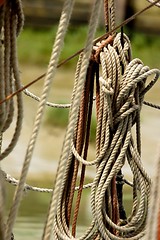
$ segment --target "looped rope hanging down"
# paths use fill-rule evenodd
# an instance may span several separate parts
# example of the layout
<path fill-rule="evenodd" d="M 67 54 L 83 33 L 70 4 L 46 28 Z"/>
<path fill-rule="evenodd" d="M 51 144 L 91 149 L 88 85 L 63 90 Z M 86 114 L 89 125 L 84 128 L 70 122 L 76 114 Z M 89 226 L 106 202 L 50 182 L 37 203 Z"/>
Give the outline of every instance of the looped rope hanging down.
<path fill-rule="evenodd" d="M 103 46 L 99 52 L 100 43 L 93 47 L 93 54 L 97 55 L 97 48 L 103 75 L 99 77 L 98 63 L 93 61 L 94 57 L 92 57 L 87 71 L 83 93 L 77 90 L 80 65 L 84 63 L 81 56 L 77 66 L 76 78 L 71 107 L 70 118 L 73 119 L 74 106 L 77 94 L 81 94 L 81 100 L 78 117 L 75 116 L 74 134 L 70 135 L 66 134 L 65 143 L 68 138 L 68 154 L 62 152 L 62 158 L 58 169 L 57 178 L 57 191 L 53 193 L 53 200 L 51 204 L 50 211 L 55 211 L 53 231 L 54 239 L 136 239 L 140 239 L 144 236 L 147 216 L 147 212 L 150 192 L 150 179 L 142 166 L 141 157 L 140 126 L 140 113 L 142 106 L 144 96 L 156 82 L 160 74 L 159 70 L 155 69 L 151 70 L 143 64 L 141 60 L 137 59 L 131 60 L 131 48 L 129 40 L 127 36 L 123 34 L 123 45 L 121 34 L 117 34 L 111 45 Z M 93 221 L 82 237 L 76 238 L 76 226 L 81 198 L 86 166 L 95 165 L 96 173 L 91 189 L 91 205 Z M 120 172 L 126 161 L 129 165 L 133 174 L 133 204 L 131 216 L 126 217 L 123 201 L 119 196 L 118 188 L 117 184 Z M 94 78 L 96 78 L 96 106 L 97 116 L 96 151 L 96 159 L 91 162 L 87 160 L 87 156 L 92 107 L 93 95 Z M 77 183 L 78 171 L 81 171 L 80 186 L 76 200 L 75 207 L 73 205 L 75 187 Z M 134 143 L 131 130 L 135 124 L 136 128 L 137 141 Z M 153 75 L 153 79 L 147 85 L 147 78 Z M 69 228 L 72 224 L 72 233 Z M 67 130 L 70 130 L 70 122 Z M 73 218 L 70 216 L 73 210 Z"/>
<path fill-rule="evenodd" d="M 53 234 L 54 239 L 130 239 L 140 239 L 144 236 L 146 223 L 147 213 L 150 191 L 150 179 L 142 166 L 141 157 L 140 126 L 140 112 L 144 96 L 149 89 L 154 85 L 160 75 L 159 70 L 155 69 L 151 70 L 147 67 L 138 59 L 131 60 L 131 49 L 129 40 L 126 35 L 117 34 L 113 41 L 98 43 L 93 49 L 93 55 L 90 61 L 86 74 L 84 86 L 82 85 L 81 72 L 85 63 L 82 55 L 79 60 L 75 77 L 75 84 L 73 92 L 70 114 L 70 119 L 59 164 L 56 182 L 49 211 L 48 223 L 54 219 Z M 96 174 L 91 189 L 91 206 L 93 219 L 89 227 L 81 237 L 76 238 L 76 226 L 81 200 L 86 167 L 94 164 L 96 170 Z M 127 218 L 123 204 L 122 195 L 118 189 L 118 182 L 121 177 L 121 171 L 126 161 L 129 165 L 133 174 L 133 205 L 131 215 Z M 96 143 L 96 159 L 90 162 L 87 158 L 93 99 L 93 93 L 94 79 L 96 79 L 96 104 L 97 120 Z M 135 124 L 137 138 L 136 143 L 134 143 L 131 130 Z M 76 199 L 74 194 L 76 184 L 80 185 Z M 153 75 L 152 81 L 146 86 L 147 78 Z M 101 64 L 102 72 L 102 77 L 99 78 L 99 64 Z M 80 180 L 78 180 L 78 172 L 80 172 Z M 99 61 L 93 61 L 99 56 Z M 75 205 L 72 203 L 75 197 Z M 72 230 L 70 232 L 70 226 L 72 226 Z"/>
<path fill-rule="evenodd" d="M 138 59 L 134 59 L 130 62 L 130 48 L 128 48 L 128 39 L 124 34 L 123 39 L 124 47 L 122 50 L 121 38 L 121 34 L 117 34 L 113 42 L 113 46 L 104 47 L 100 55 L 100 60 L 102 68 L 102 76 L 100 79 L 101 85 L 100 104 L 98 112 L 97 135 L 97 159 L 101 154 L 101 150 L 106 153 L 104 155 L 97 164 L 97 172 L 92 185 L 91 194 L 91 204 L 93 217 L 103 239 L 141 239 L 144 234 L 150 190 L 150 180 L 142 166 L 140 155 L 141 151 L 140 140 L 140 112 L 142 105 L 144 95 L 156 82 L 160 74 L 159 70 L 155 69 L 151 70 L 147 67 Z M 133 203 L 132 214 L 127 218 L 118 196 L 118 189 L 115 183 L 123 166 L 127 160 L 133 174 Z M 136 123 L 137 143 L 134 143 L 131 130 Z M 152 75 L 154 76 L 152 81 L 145 87 L 147 78 Z M 122 68 L 125 72 L 122 74 Z M 138 201 L 138 194 L 140 198 Z"/>
<path fill-rule="evenodd" d="M 21 87 L 21 83 L 19 73 L 17 53 L 17 46 L 16 39 L 20 32 L 23 26 L 24 21 L 22 8 L 20 0 L 14 1 L 7 0 L 4 5 L 0 6 L 0 101 L 19 89 Z M 20 135 L 22 125 L 23 109 L 22 96 L 22 92 L 16 95 L 17 99 L 14 104 L 13 98 L 4 103 L 0 104 L 0 160 L 3 160 L 12 151 L 16 144 Z M 5 240 L 5 228 L 3 212 L 4 206 L 4 186 L 1 175 L 1 168 L 0 170 L 0 223 L 0 239 Z M 16 116 L 15 130 L 8 146 L 4 149 L 3 144 L 3 136 L 4 132 L 8 130 L 13 120 Z M 13 239 L 13 235 L 10 231 L 9 239 Z M 17 109 L 15 112 L 15 105 Z"/>
<path fill-rule="evenodd" d="M 31 137 L 29 142 L 28 145 L 24 162 L 22 170 L 20 179 L 13 201 L 9 214 L 7 224 L 6 235 L 6 239 L 10 238 L 13 226 L 16 219 L 16 217 L 22 196 L 24 187 L 26 180 L 27 175 L 29 168 L 33 153 L 36 142 L 40 128 L 44 110 L 51 85 L 53 79 L 55 75 L 56 70 L 59 58 L 62 48 L 64 42 L 64 38 L 67 30 L 73 7 L 74 1 L 72 0 L 66 0 L 63 8 L 56 36 L 55 41 L 52 52 L 50 61 L 48 67 L 47 74 L 46 74 L 42 93 L 35 120 L 33 129 Z"/>
<path fill-rule="evenodd" d="M 91 16 L 86 44 L 78 62 L 75 77 L 75 82 L 71 102 L 69 123 L 64 141 L 55 184 L 45 227 L 42 239 L 49 240 L 53 235 L 53 239 L 72 239 L 87 240 L 110 239 L 117 240 L 126 239 L 135 240 L 140 239 L 144 236 L 147 216 L 151 181 L 144 169 L 141 160 L 140 121 L 140 113 L 144 96 L 156 82 L 160 74 L 159 70 L 155 69 L 151 70 L 138 59 L 131 59 L 131 46 L 128 37 L 124 34 L 113 34 L 106 39 L 93 46 L 93 41 L 98 22 L 102 1 L 95 0 Z M 21 86 L 19 76 L 16 52 L 16 38 L 22 26 L 23 17 L 20 0 L 7 0 L 5 6 L 0 8 L 0 27 L 2 39 L 0 49 L 0 71 L 1 83 L 0 101 L 2 100 L 0 107 L 0 120 L 1 134 L 8 129 L 13 119 L 14 106 L 12 97 L 8 102 L 2 101 L 17 90 L 17 105 L 18 113 L 15 133 L 8 148 L 1 155 L 1 160 L 12 150 L 18 139 L 22 122 L 22 99 L 19 90 Z M 31 137 L 28 146 L 21 175 L 7 221 L 6 232 L 2 229 L 2 222 L 0 222 L 0 236 L 2 240 L 10 238 L 24 189 L 31 188 L 25 185 L 26 178 L 41 124 L 43 114 L 52 80 L 55 74 L 66 31 L 68 26 L 74 4 L 74 0 L 66 0 L 63 9 L 46 77 L 41 98 L 36 100 L 40 101 Z M 86 169 L 91 166 L 95 168 L 96 172 L 93 182 L 89 185 L 91 189 L 91 197 L 90 202 L 92 214 L 92 221 L 83 236 L 77 237 L 76 229 L 82 196 L 84 186 Z M 127 216 L 123 205 L 122 182 L 123 177 L 122 172 L 124 164 L 128 164 L 133 175 L 133 203 L 131 215 Z M 96 109 L 97 124 L 96 135 L 96 155 L 94 160 L 87 161 L 92 113 Z M 115 29 L 114 0 L 107 0 L 107 6 L 108 16 L 106 21 L 110 30 Z M 93 98 L 94 88 L 96 93 L 95 108 L 93 106 Z M 0 219 L 3 219 L 3 212 L 0 205 Z M 148 77 L 153 77 L 148 85 L 147 81 Z M 132 138 L 135 130 L 136 141 Z M 2 185 L 1 183 L 0 192 L 3 192 Z M 1 46 L 4 40 L 4 47 Z M 1 197 L 0 202 L 4 202 Z M 4 35 L 2 30 L 4 26 Z"/>
<path fill-rule="evenodd" d="M 20 32 L 23 26 L 24 21 L 22 8 L 20 0 L 14 1 L 7 0 L 0 10 L 0 39 L 1 37 L 0 46 L 0 100 L 5 98 L 17 90 L 21 87 L 18 64 L 17 55 L 17 51 L 16 40 L 17 36 Z M 17 107 L 17 118 L 16 122 L 15 131 L 8 147 L 4 151 L 2 145 L 2 151 L 0 155 L 0 160 L 4 159 L 13 149 L 17 143 L 20 133 L 22 124 L 23 110 L 22 97 L 22 93 L 17 93 L 17 99 L 16 103 Z M 8 129 L 13 121 L 13 118 L 15 114 L 14 103 L 13 99 L 12 99 L 0 105 L 0 133 L 3 138 L 3 133 Z"/>

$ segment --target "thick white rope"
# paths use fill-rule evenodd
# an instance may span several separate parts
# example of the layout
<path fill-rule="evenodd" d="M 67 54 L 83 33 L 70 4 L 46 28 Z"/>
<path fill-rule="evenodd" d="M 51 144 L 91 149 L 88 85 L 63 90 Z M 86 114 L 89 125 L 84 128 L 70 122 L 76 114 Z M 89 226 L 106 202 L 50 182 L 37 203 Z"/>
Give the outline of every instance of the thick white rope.
<path fill-rule="evenodd" d="M 55 74 L 59 58 L 63 45 L 64 41 L 64 37 L 66 33 L 72 11 L 73 5 L 73 1 L 69 0 L 67 2 L 66 0 L 62 11 L 62 13 L 57 33 L 50 60 L 47 72 L 45 79 L 43 90 L 41 97 L 41 101 L 40 101 L 34 125 L 33 130 L 28 146 L 21 175 L 18 187 L 14 197 L 13 203 L 8 217 L 6 236 L 6 239 L 9 240 L 12 230 L 16 217 L 20 203 L 23 192 L 25 182 L 34 149 L 38 135 L 42 119 L 44 110 L 46 104 L 47 98 L 53 78 Z"/>

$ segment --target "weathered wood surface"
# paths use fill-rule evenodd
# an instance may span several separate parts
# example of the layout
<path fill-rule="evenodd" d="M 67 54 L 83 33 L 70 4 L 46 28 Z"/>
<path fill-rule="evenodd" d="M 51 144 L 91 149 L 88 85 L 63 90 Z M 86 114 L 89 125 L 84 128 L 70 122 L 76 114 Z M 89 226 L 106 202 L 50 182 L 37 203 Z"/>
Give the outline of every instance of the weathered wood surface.
<path fill-rule="evenodd" d="M 40 27 L 47 26 L 51 26 L 59 20 L 64 0 L 23 0 L 24 11 L 26 22 L 25 20 L 26 25 L 38 26 Z M 147 30 L 154 32 L 160 32 L 160 8 L 154 6 L 153 8 L 144 13 L 135 20 L 135 27 L 140 29 Z M 71 24 L 83 24 L 83 23 L 87 24 L 91 11 L 93 0 L 79 0 L 75 2 L 74 9 L 71 20 Z M 133 9 L 133 12 L 136 12 L 142 9 L 149 4 L 146 0 L 116 0 L 117 23 L 120 23 L 125 17 L 126 13 L 128 9 L 127 7 L 128 3 Z M 100 24 L 103 25 L 103 8 L 102 10 Z"/>

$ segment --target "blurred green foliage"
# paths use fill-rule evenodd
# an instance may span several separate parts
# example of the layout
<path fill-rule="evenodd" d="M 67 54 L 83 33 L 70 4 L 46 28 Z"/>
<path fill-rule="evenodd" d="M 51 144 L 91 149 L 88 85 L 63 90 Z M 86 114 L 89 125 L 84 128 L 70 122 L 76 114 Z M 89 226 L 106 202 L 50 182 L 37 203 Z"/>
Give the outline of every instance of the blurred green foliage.
<path fill-rule="evenodd" d="M 52 29 L 39 29 L 25 28 L 18 39 L 18 45 L 19 59 L 20 63 L 28 64 L 43 65 L 47 65 L 51 54 L 53 44 L 57 29 L 57 26 L 53 26 Z M 151 67 L 159 67 L 159 60 L 160 56 L 159 45 L 159 35 L 150 35 L 140 32 L 132 32 L 126 28 L 124 31 L 125 33 L 126 31 L 129 38 L 131 34 L 131 39 L 133 54 L 133 58 L 138 57 L 143 61 L 145 65 L 149 65 Z M 65 59 L 76 52 L 84 47 L 87 31 L 87 26 L 70 26 L 70 27 L 65 38 L 65 45 L 63 49 L 61 54 L 60 61 Z M 74 58 L 66 64 L 67 67 L 75 65 L 77 58 Z M 104 33 L 103 29 L 98 29 L 97 34 L 96 32 L 96 37 L 103 35 Z"/>
<path fill-rule="evenodd" d="M 66 128 L 68 121 L 68 119 L 69 109 L 63 108 L 48 108 L 47 111 L 45 122 L 46 125 L 51 126 L 63 128 Z"/>
<path fill-rule="evenodd" d="M 49 108 L 48 107 L 44 125 L 45 123 L 48 126 L 52 127 L 65 128 L 67 127 L 69 114 L 69 109 L 63 108 Z M 92 118 L 90 130 L 90 142 L 95 142 L 96 136 L 96 118 L 94 115 Z"/>
<path fill-rule="evenodd" d="M 18 39 L 18 43 L 19 59 L 20 63 L 25 64 L 29 64 L 42 66 L 47 65 L 49 60 L 52 49 L 52 44 L 53 44 L 57 29 L 57 26 L 55 26 L 51 29 L 39 29 L 25 28 Z M 124 31 L 130 37 L 131 34 L 131 42 L 132 46 L 133 58 L 139 58 L 147 65 L 152 68 L 159 67 L 160 52 L 159 49 L 159 35 L 148 35 L 144 33 L 132 32 L 126 28 Z M 60 61 L 65 59 L 79 50 L 83 48 L 87 32 L 87 26 L 70 26 L 67 34 L 65 38 L 65 45 L 63 49 L 61 54 Z M 47 111 L 45 123 L 49 126 L 54 126 L 62 128 L 66 128 L 68 120 L 69 109 L 53 109 L 49 108 Z M 90 141 L 94 143 L 96 136 L 96 119 L 94 116 L 92 119 L 90 134 Z M 65 65 L 67 68 L 72 67 L 76 65 L 77 58 L 74 58 Z M 100 29 L 96 32 L 96 37 L 103 35 L 104 31 Z"/>

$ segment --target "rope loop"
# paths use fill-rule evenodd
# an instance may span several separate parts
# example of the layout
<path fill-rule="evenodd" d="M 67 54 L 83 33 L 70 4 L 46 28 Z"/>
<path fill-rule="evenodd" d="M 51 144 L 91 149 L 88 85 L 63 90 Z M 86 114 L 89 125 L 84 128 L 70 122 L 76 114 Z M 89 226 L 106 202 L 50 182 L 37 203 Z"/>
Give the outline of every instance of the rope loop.
<path fill-rule="evenodd" d="M 143 64 L 142 60 L 136 59 L 131 60 L 131 45 L 127 36 L 123 33 L 123 45 L 122 42 L 122 37 L 119 32 L 115 37 L 111 36 L 104 41 L 93 46 L 92 55 L 87 70 L 85 82 L 83 86 L 83 91 L 79 92 L 78 89 L 80 73 L 84 62 L 83 54 L 78 63 L 75 78 L 75 86 L 73 92 L 69 125 L 68 132 L 73 119 L 73 113 L 76 105 L 78 114 L 75 118 L 74 128 L 72 130 L 74 134 L 69 133 L 66 137 L 70 144 L 66 146 L 68 154 L 64 151 L 62 155 L 63 164 L 60 162 L 57 184 L 61 182 L 59 189 L 58 201 L 56 211 L 56 217 L 54 223 L 54 236 L 58 239 L 95 239 L 99 238 L 116 240 L 127 239 L 140 239 L 144 236 L 146 223 L 151 181 L 144 169 L 141 160 L 141 144 L 139 139 L 140 133 L 139 118 L 144 96 L 157 80 L 159 75 L 159 70 L 155 69 L 151 70 Z M 93 219 L 91 225 L 81 237 L 76 238 L 76 225 L 83 186 L 85 173 L 85 169 L 91 166 L 96 168 L 96 174 L 91 185 L 91 201 L 90 201 Z M 123 184 L 123 176 L 122 172 L 125 162 L 130 166 L 133 176 L 133 203 L 131 215 L 127 217 L 123 205 L 123 196 L 122 192 Z M 89 161 L 87 157 L 93 98 L 94 78 L 96 82 L 96 95 L 95 99 L 96 105 L 97 124 L 96 133 L 96 155 L 95 159 Z M 73 205 L 74 194 L 77 181 L 78 172 L 81 172 L 79 187 L 76 200 L 75 207 Z M 137 139 L 135 144 L 132 135 L 133 125 L 136 125 L 136 129 Z M 81 95 L 80 105 L 77 105 L 77 93 Z M 153 74 L 153 78 L 147 86 L 147 79 Z M 72 233 L 69 229 L 70 224 L 72 224 Z M 73 219 L 71 219 L 71 212 L 73 209 Z M 63 176 L 63 181 L 59 178 Z M 68 187 L 66 188 L 66 182 Z"/>
<path fill-rule="evenodd" d="M 41 98 L 36 97 L 25 89 L 26 94 L 39 101 L 39 104 L 30 140 L 27 148 L 20 179 L 19 181 L 4 173 L 5 180 L 17 186 L 17 188 L 9 214 L 5 230 L 3 230 L 3 210 L 0 204 L 0 236 L 2 240 L 10 239 L 24 189 L 52 193 L 47 219 L 42 239 L 46 240 L 50 239 L 52 234 L 54 239 L 96 240 L 101 239 L 120 240 L 124 239 L 135 240 L 144 238 L 151 187 L 151 181 L 143 166 L 141 159 L 140 120 L 140 113 L 145 95 L 157 81 L 160 75 L 160 71 L 156 69 L 151 70 L 139 59 L 132 59 L 131 45 L 127 36 L 121 33 L 115 34 L 115 13 L 114 0 L 104 0 L 105 10 L 106 30 L 111 30 L 109 37 L 93 46 L 93 41 L 98 23 L 102 1 L 95 0 L 91 15 L 85 47 L 79 59 L 75 75 L 75 82 L 70 105 L 59 105 L 47 103 L 47 99 L 56 70 L 60 54 L 74 5 L 74 0 L 65 0 L 47 72 Z M 0 155 L 0 160 L 4 159 L 12 150 L 17 142 L 21 129 L 23 112 L 22 95 L 20 91 L 21 86 L 18 67 L 16 43 L 16 38 L 22 28 L 24 19 L 20 0 L 6 0 L 4 6 L 0 7 L 0 63 L 0 103 L 0 135 L 0 149 L 3 134 L 10 126 L 13 121 L 15 104 L 12 98 L 14 91 L 18 92 L 16 101 L 17 111 L 17 117 L 15 131 L 8 147 Z M 27 175 L 39 132 L 46 103 L 55 107 L 70 107 L 69 123 L 67 129 L 57 172 L 54 189 L 43 189 L 30 186 L 25 184 Z M 90 187 L 91 194 L 90 201 L 92 217 L 91 223 L 82 236 L 77 238 L 76 229 L 83 189 Z M 133 177 L 132 192 L 133 198 L 132 211 L 128 217 L 123 204 L 123 185 L 126 181 L 122 172 L 125 164 L 130 167 Z M 96 127 L 95 152 L 96 157 L 92 160 L 88 160 L 88 152 L 90 141 L 90 129 L 94 109 L 96 113 Z M 95 168 L 95 176 L 91 184 L 84 185 L 86 169 L 91 166 Z M 1 181 L 0 188 L 0 203 L 3 203 L 3 185 Z M 156 201 L 156 209 L 159 209 L 159 201 Z M 96 91 L 95 108 L 93 95 Z M 135 130 L 136 140 L 132 137 Z M 157 188 L 157 184 L 155 184 L 154 194 Z M 8 97 L 8 101 L 2 101 Z M 152 228 L 152 223 L 148 222 Z"/>
<path fill-rule="evenodd" d="M 22 10 L 21 1 L 17 0 L 15 1 L 5 1 L 4 7 L 1 7 L 1 14 L 2 14 L 0 30 L 1 39 L 3 39 L 3 45 L 4 46 L 0 45 L 0 100 L 6 98 L 15 91 L 16 91 L 21 87 L 21 83 L 19 73 L 18 61 L 17 56 L 17 52 L 16 39 L 23 26 L 24 19 Z M 22 92 L 17 95 L 17 101 L 15 105 L 13 99 L 11 99 L 4 103 L 0 104 L 0 131 L 2 135 L 10 126 L 13 121 L 15 115 L 15 106 L 17 106 L 17 114 L 16 118 L 15 130 L 12 138 L 9 144 L 4 151 L 2 147 L 2 152 L 0 155 L 0 160 L 4 159 L 11 152 L 15 146 L 18 140 L 20 134 L 22 123 L 23 113 Z"/>

